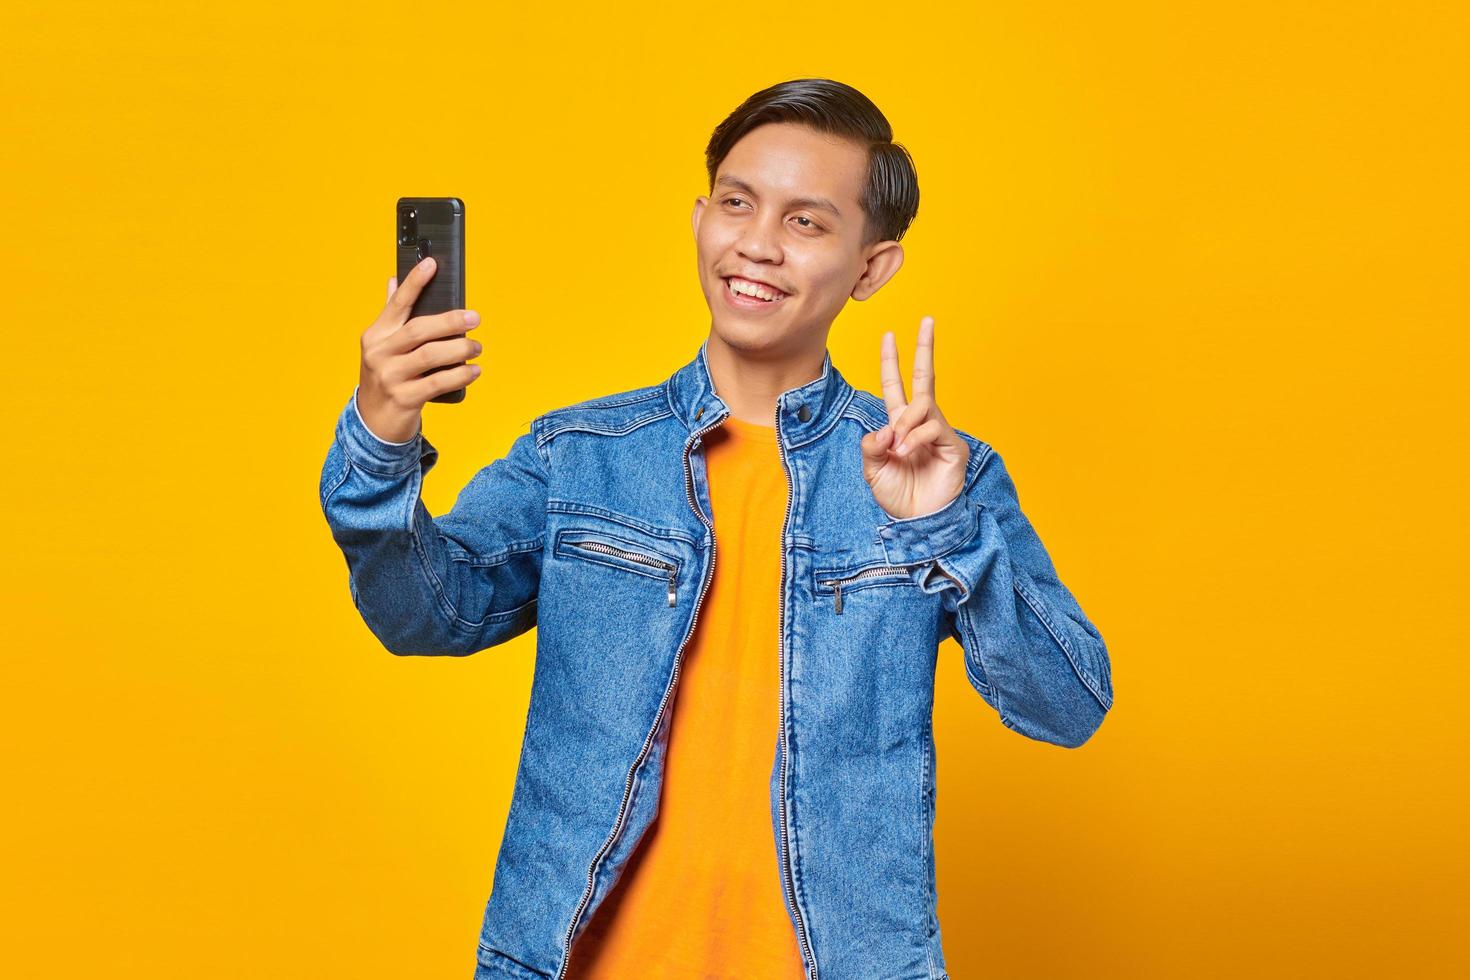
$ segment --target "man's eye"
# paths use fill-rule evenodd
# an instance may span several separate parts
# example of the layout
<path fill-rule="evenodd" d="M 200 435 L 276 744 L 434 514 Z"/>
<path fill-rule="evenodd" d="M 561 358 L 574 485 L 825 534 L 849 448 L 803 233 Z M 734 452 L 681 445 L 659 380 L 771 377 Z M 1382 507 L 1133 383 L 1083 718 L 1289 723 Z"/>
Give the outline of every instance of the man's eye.
<path fill-rule="evenodd" d="M 820 231 L 824 229 L 807 216 L 801 215 L 796 218 L 802 222 L 807 222 L 800 226 L 807 229 Z M 731 205 L 744 200 L 737 197 L 723 199 L 722 204 Z"/>

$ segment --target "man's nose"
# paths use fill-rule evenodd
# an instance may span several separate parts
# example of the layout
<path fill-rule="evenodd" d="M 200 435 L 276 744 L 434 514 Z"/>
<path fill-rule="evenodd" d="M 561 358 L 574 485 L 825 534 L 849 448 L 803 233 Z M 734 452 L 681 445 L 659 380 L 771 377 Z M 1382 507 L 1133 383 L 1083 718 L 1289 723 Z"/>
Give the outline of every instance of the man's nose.
<path fill-rule="evenodd" d="M 739 250 L 742 255 L 758 260 L 769 260 L 779 258 L 780 254 L 779 236 L 780 232 L 780 215 L 769 217 L 760 217 L 748 223 L 739 244 Z"/>

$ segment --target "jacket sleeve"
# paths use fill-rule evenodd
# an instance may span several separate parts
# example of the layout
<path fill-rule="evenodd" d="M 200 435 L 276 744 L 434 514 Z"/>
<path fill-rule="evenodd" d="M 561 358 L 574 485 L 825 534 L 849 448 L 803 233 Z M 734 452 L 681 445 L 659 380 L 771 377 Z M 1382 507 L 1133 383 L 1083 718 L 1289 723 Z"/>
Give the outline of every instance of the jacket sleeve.
<path fill-rule="evenodd" d="M 438 451 L 421 432 L 402 444 L 383 440 L 367 429 L 356 407 L 356 389 L 339 416 L 321 473 L 320 503 L 334 539 L 346 559 L 352 600 L 369 629 L 391 653 L 402 655 L 466 655 L 504 642 L 534 627 L 545 529 L 548 459 L 538 441 L 541 419 L 514 441 L 507 455 L 482 468 L 460 492 L 449 513 L 432 518 L 419 497 L 424 477 L 437 460 Z"/>
<path fill-rule="evenodd" d="M 965 490 L 945 507 L 925 515 L 887 521 L 879 525 L 878 538 L 891 565 L 915 564 L 918 583 L 924 591 L 941 597 L 946 635 L 954 635 L 963 648 L 969 680 L 1006 726 L 1030 738 L 1068 747 L 1083 745 L 1100 725 L 1113 700 L 1109 655 L 1102 637 L 1057 574 L 1050 557 L 1019 504 L 1016 488 L 999 454 L 979 440 L 971 440 L 973 461 Z"/>

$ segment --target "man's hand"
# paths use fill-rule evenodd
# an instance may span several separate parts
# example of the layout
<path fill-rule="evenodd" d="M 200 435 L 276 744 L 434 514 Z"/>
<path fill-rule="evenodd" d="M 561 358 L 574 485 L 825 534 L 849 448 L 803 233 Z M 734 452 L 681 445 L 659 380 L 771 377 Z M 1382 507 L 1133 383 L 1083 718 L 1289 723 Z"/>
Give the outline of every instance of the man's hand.
<path fill-rule="evenodd" d="M 970 449 L 948 424 L 935 403 L 933 356 L 934 320 L 926 315 L 921 321 L 912 380 L 913 401 L 907 401 L 901 376 L 896 341 L 891 331 L 884 333 L 880 358 L 880 374 L 889 422 L 883 428 L 862 437 L 863 473 L 879 505 L 895 520 L 937 512 L 958 497 L 963 490 Z"/>
<path fill-rule="evenodd" d="M 439 314 L 410 318 L 411 307 L 435 272 L 435 260 L 429 256 L 418 263 L 400 285 L 389 279 L 387 305 L 362 335 L 360 379 L 356 406 L 369 430 L 384 440 L 398 442 L 409 440 L 419 431 L 422 406 L 435 396 L 467 386 L 480 374 L 480 365 L 460 364 L 482 352 L 479 342 L 459 335 L 478 326 L 478 313 L 458 309 Z M 434 368 L 453 364 L 460 366 L 426 374 Z"/>

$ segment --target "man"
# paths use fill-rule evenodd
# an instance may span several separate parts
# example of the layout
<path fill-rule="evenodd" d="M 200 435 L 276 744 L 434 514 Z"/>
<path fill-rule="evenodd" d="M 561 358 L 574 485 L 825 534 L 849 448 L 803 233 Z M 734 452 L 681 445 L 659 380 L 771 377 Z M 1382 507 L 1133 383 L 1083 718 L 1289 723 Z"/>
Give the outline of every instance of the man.
<path fill-rule="evenodd" d="M 421 407 L 435 395 L 472 383 L 478 369 L 457 364 L 481 352 L 466 311 L 409 319 L 411 304 L 433 272 L 431 259 L 413 270 L 363 336 L 361 382 L 341 414 L 322 474 L 321 505 L 349 567 L 352 598 L 367 624 L 392 653 L 466 655 L 538 627 L 535 675 L 515 790 L 479 937 L 476 978 L 945 978 L 934 885 L 935 762 L 931 727 L 935 654 L 945 636 L 960 641 L 970 682 L 1006 725 L 1031 738 L 1074 747 L 1089 739 L 1112 704 L 1109 656 L 1102 638 L 1063 583 L 1025 515 L 1001 457 L 987 444 L 950 426 L 936 404 L 932 318 L 921 322 L 910 387 L 904 386 L 894 334 L 884 334 L 880 355 L 883 399 L 852 388 L 831 363 L 825 338 L 847 299 L 867 300 L 898 271 L 919 195 L 913 165 L 878 109 L 856 89 L 830 80 L 801 78 L 753 94 L 715 130 L 706 152 L 711 194 L 697 198 L 692 216 L 700 280 L 713 320 L 695 358 L 663 381 L 546 412 L 462 490 L 449 514 L 431 518 L 418 491 L 438 452 L 419 431 Z"/>

